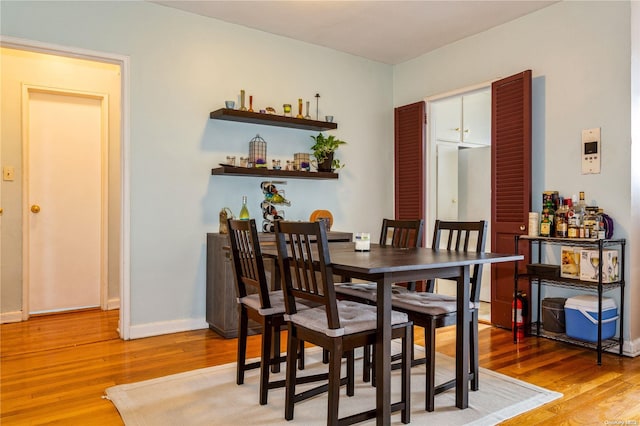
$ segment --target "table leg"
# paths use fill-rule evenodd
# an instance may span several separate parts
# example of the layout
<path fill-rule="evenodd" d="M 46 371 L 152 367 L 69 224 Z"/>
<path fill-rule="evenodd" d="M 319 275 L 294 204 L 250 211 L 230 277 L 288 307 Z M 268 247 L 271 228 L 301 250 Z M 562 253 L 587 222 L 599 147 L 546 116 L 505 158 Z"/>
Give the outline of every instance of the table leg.
<path fill-rule="evenodd" d="M 461 267 L 461 273 L 457 280 L 457 308 L 456 341 L 456 407 L 463 409 L 468 408 L 469 365 L 470 350 L 469 345 L 470 319 L 471 319 L 469 308 L 470 293 L 469 284 L 469 266 Z"/>
<path fill-rule="evenodd" d="M 391 371 L 391 281 L 385 278 L 377 281 L 377 326 L 378 330 L 376 344 L 375 374 L 376 380 L 376 389 L 377 425 L 390 425 L 391 409 L 390 381 Z"/>

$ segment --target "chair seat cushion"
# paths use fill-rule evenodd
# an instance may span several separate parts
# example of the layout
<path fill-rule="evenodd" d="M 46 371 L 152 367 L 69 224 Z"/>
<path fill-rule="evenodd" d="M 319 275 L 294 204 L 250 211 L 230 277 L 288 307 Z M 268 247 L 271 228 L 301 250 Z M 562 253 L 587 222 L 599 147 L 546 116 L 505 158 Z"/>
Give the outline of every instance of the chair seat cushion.
<path fill-rule="evenodd" d="M 284 295 L 282 291 L 273 291 L 269 293 L 269 300 L 272 308 L 262 308 L 260 298 L 258 293 L 251 294 L 238 299 L 238 303 L 241 303 L 247 306 L 247 307 L 256 311 L 261 315 L 265 316 L 269 315 L 282 314 L 285 312 Z"/>
<path fill-rule="evenodd" d="M 377 327 L 377 311 L 375 306 L 368 305 L 352 301 L 342 300 L 337 302 L 340 323 L 342 327 L 339 329 L 329 329 L 326 314 L 325 307 L 319 307 L 298 311 L 295 315 L 286 316 L 287 320 L 306 328 L 323 333 L 330 337 L 337 337 L 369 330 L 375 330 Z M 408 316 L 404 313 L 392 311 L 391 319 L 393 325 L 404 323 L 408 321 Z"/>
<path fill-rule="evenodd" d="M 347 282 L 349 283 L 335 283 L 335 290 L 336 294 L 341 295 L 345 295 L 363 299 L 374 302 L 376 301 L 376 293 L 377 285 L 375 282 L 353 283 Z"/>
<path fill-rule="evenodd" d="M 373 302 L 377 301 L 377 282 L 352 283 L 348 282 L 349 283 L 339 283 L 335 284 L 335 293 L 359 298 Z M 409 292 L 406 287 L 394 285 L 392 287 L 392 294 L 397 294 Z"/>
<path fill-rule="evenodd" d="M 457 304 L 456 297 L 434 293 L 424 292 L 414 292 L 409 291 L 405 292 L 392 294 L 392 306 L 399 309 L 404 310 L 422 313 L 433 316 L 446 314 L 455 313 L 457 309 Z M 469 301 L 469 309 L 477 309 L 480 305 Z"/>

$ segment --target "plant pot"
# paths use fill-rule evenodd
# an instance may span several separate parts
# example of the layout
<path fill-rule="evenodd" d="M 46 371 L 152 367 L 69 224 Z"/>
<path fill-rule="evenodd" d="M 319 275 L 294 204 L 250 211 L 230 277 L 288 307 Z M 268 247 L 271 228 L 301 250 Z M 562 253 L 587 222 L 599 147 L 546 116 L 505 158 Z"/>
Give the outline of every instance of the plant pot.
<path fill-rule="evenodd" d="M 334 153 L 330 153 L 324 161 L 318 163 L 318 167 L 317 168 L 319 172 L 332 172 L 333 170 L 332 168 Z"/>

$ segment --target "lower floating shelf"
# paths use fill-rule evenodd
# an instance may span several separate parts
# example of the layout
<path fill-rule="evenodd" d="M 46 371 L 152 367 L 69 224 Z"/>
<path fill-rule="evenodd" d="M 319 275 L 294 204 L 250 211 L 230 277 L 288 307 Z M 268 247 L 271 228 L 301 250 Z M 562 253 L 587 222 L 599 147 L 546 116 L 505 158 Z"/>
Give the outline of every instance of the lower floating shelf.
<path fill-rule="evenodd" d="M 328 172 L 314 172 L 300 171 L 278 170 L 263 168 L 251 168 L 228 166 L 222 166 L 217 168 L 212 169 L 211 174 L 213 175 L 262 177 L 275 178 L 312 179 L 321 180 L 334 179 L 338 179 L 339 175 L 338 173 Z"/>

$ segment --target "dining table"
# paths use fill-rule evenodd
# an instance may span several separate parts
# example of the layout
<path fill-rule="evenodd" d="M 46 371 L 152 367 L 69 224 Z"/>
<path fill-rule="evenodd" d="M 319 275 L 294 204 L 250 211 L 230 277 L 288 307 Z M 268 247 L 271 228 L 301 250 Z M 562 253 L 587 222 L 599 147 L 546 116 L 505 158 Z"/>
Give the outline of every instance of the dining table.
<path fill-rule="evenodd" d="M 469 309 L 470 291 L 470 268 L 474 265 L 508 262 L 523 260 L 523 256 L 518 254 L 483 253 L 442 250 L 427 248 L 397 248 L 372 244 L 369 251 L 355 251 L 355 243 L 331 243 L 329 247 L 331 266 L 335 275 L 364 280 L 377 283 L 377 332 L 375 358 L 376 396 L 376 425 L 390 425 L 392 410 L 390 385 L 391 379 L 391 338 L 392 284 L 397 283 L 442 278 L 456 281 L 456 293 L 457 305 L 455 374 L 456 378 L 456 407 L 463 409 L 468 407 L 469 360 L 470 350 L 468 336 L 470 329 L 471 313 Z M 264 256 L 273 257 L 278 256 L 275 246 L 266 246 L 262 248 Z"/>

